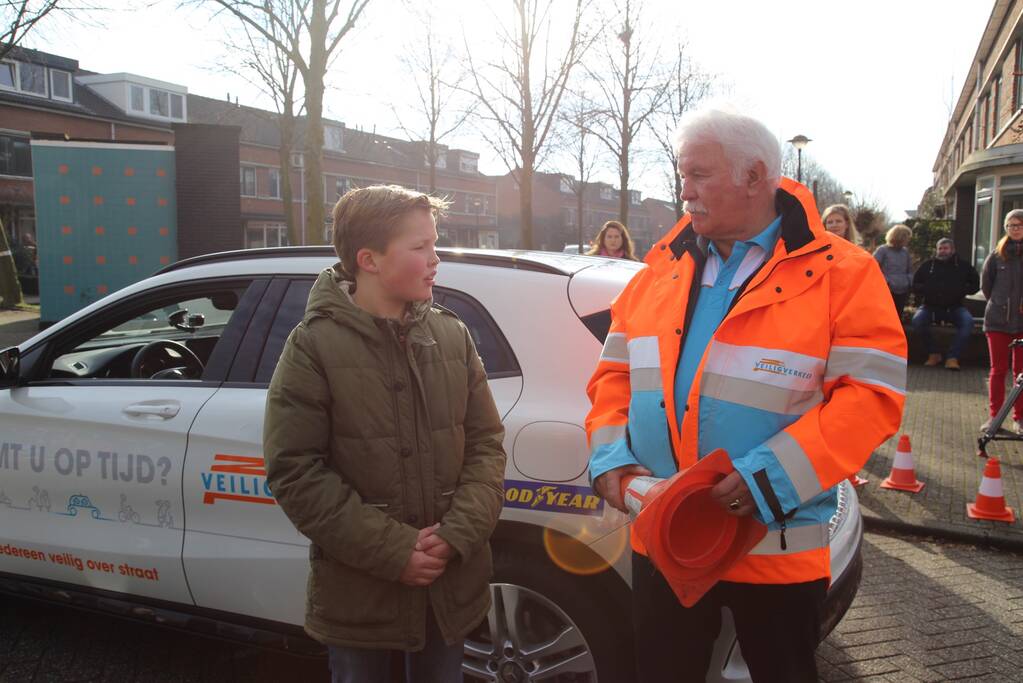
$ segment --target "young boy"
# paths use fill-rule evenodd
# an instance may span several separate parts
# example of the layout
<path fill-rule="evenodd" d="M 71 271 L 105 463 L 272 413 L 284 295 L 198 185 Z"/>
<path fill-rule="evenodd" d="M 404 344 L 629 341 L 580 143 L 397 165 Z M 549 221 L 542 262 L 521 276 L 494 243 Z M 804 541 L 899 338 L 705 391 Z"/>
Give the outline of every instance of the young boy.
<path fill-rule="evenodd" d="M 502 508 L 505 461 L 502 427 L 480 359 L 466 327 L 452 313 L 432 305 L 432 288 L 438 264 L 436 218 L 444 202 L 397 186 L 374 186 L 345 193 L 333 210 L 334 246 L 341 262 L 322 272 L 311 290 L 305 315 L 286 343 L 269 389 L 263 434 L 268 483 L 281 507 L 299 531 L 311 540 L 305 630 L 328 647 L 333 682 L 389 681 L 392 651 L 404 650 L 408 681 L 460 681 L 464 637 L 486 617 L 490 604 L 491 555 L 488 542 Z"/>

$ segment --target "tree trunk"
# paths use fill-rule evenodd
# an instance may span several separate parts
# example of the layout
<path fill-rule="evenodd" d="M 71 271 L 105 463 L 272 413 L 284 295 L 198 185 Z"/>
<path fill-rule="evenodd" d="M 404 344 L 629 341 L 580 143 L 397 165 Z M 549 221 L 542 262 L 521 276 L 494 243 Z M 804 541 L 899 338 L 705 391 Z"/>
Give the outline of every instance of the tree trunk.
<path fill-rule="evenodd" d="M 578 239 L 579 253 L 584 253 L 584 233 L 583 224 L 585 183 L 580 179 L 580 185 L 577 194 L 577 212 L 578 210 L 577 221 Z"/>
<path fill-rule="evenodd" d="M 682 186 L 682 182 L 677 170 L 674 174 L 674 180 L 675 190 L 673 198 L 676 216 L 676 220 L 681 219 L 684 213 L 684 206 L 682 198 L 681 200 Z M 677 167 L 677 163 L 675 163 L 673 167 Z"/>
<path fill-rule="evenodd" d="M 530 159 L 528 167 L 524 166 L 521 170 L 520 181 L 520 204 L 521 226 L 521 238 L 520 249 L 534 249 L 533 217 L 532 210 L 532 193 L 534 172 L 532 166 L 534 160 Z"/>
<path fill-rule="evenodd" d="M 625 141 L 623 138 L 623 149 L 622 160 L 620 160 L 620 186 L 619 219 L 622 224 L 628 226 L 628 213 L 630 204 L 629 189 L 629 168 L 627 147 L 624 146 Z"/>
<path fill-rule="evenodd" d="M 294 246 L 303 244 L 301 232 L 301 227 L 295 219 L 294 214 L 293 190 L 291 175 L 291 156 L 293 148 L 294 116 L 292 112 L 286 111 L 281 118 L 281 141 L 279 149 L 279 155 L 281 186 L 281 197 L 284 209 L 289 245 Z"/>
<path fill-rule="evenodd" d="M 14 308 L 23 304 L 22 293 L 12 252 L 9 247 L 6 230 L 1 219 L 0 222 L 0 308 Z"/>
<path fill-rule="evenodd" d="M 326 44 L 327 38 L 326 0 L 313 0 L 309 26 L 310 56 L 307 70 L 303 74 L 307 120 L 307 128 L 305 132 L 305 151 L 306 234 L 311 244 L 323 244 L 324 224 L 324 185 L 322 167 L 324 134 L 322 120 L 323 97 L 325 88 L 324 81 L 327 64 Z"/>

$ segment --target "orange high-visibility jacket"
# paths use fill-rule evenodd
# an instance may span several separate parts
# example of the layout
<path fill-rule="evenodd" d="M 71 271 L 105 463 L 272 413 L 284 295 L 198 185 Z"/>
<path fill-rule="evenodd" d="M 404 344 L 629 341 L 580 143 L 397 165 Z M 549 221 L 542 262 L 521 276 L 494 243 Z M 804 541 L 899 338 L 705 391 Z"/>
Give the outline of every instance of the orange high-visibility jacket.
<path fill-rule="evenodd" d="M 691 228 L 688 215 L 651 249 L 641 270 L 611 305 L 612 322 L 599 363 L 587 389 L 593 407 L 585 420 L 591 451 L 590 474 L 593 479 L 613 468 L 629 464 L 663 463 L 665 450 L 670 450 L 677 468 L 686 468 L 719 446 L 699 439 L 720 429 L 742 430 L 756 447 L 729 455 L 757 504 L 756 516 L 770 527 L 767 537 L 725 575 L 724 580 L 753 583 L 794 583 L 829 577 L 828 524 L 837 507 L 837 484 L 861 468 L 873 450 L 899 428 L 905 396 L 906 339 L 882 274 L 869 253 L 825 231 L 807 187 L 783 178 L 775 200 L 782 222 L 774 253 L 741 287 L 703 355 L 685 405 L 675 405 L 674 383 L 686 331 L 699 291 L 708 242 Z"/>

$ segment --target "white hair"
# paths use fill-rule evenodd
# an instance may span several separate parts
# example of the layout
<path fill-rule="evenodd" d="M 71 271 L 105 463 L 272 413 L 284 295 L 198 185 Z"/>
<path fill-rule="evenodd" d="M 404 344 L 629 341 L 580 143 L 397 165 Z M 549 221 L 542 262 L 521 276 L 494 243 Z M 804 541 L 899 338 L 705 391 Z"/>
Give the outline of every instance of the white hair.
<path fill-rule="evenodd" d="M 763 162 L 766 168 L 766 178 L 773 187 L 777 187 L 781 176 L 781 151 L 778 139 L 759 121 L 751 117 L 724 109 L 707 108 L 694 111 L 682 120 L 673 138 L 674 150 L 677 156 L 684 142 L 688 140 L 698 140 L 704 142 L 716 142 L 722 146 L 725 156 L 730 162 L 735 182 L 740 184 L 757 161 Z"/>

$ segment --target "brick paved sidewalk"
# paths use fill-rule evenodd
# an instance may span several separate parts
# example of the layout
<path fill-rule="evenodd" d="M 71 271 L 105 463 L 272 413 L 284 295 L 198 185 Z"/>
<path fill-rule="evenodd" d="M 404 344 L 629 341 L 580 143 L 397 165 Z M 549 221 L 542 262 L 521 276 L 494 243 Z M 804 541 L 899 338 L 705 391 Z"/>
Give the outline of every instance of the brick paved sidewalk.
<path fill-rule="evenodd" d="M 864 470 L 871 482 L 858 490 L 867 527 L 895 529 L 1023 549 L 1023 524 L 971 520 L 966 515 L 966 504 L 976 497 L 985 461 L 976 456 L 979 426 L 987 417 L 987 369 L 969 366 L 958 372 L 912 365 L 909 369 L 907 401 L 900 433 L 910 435 L 917 478 L 927 484 L 919 494 L 881 489 L 878 485 L 890 472 L 898 437 L 893 437 L 875 452 Z M 989 444 L 988 453 L 1000 459 L 1006 501 L 1019 515 L 1023 497 L 1023 442 L 999 442 Z"/>

